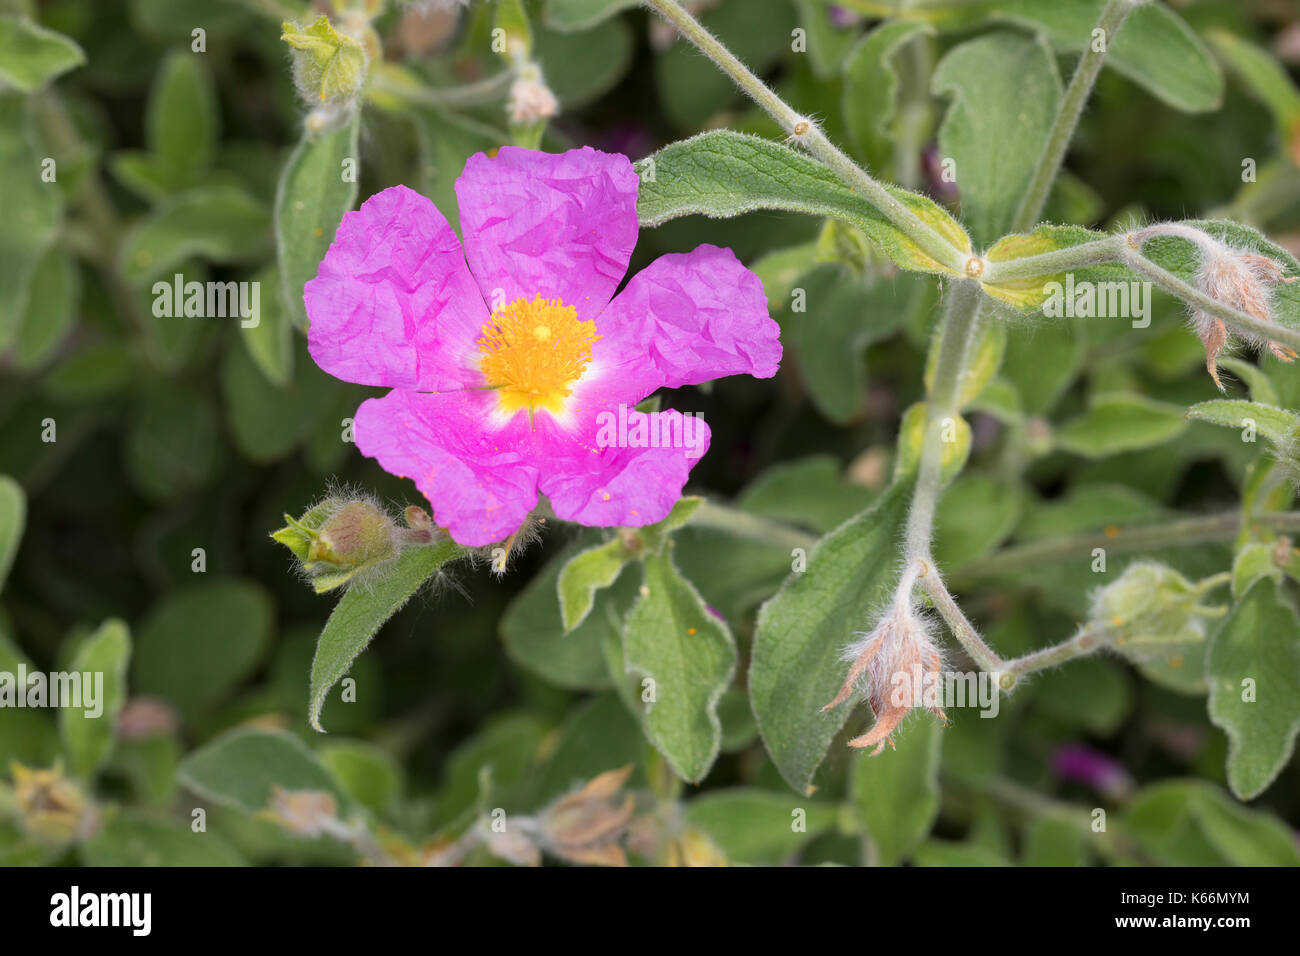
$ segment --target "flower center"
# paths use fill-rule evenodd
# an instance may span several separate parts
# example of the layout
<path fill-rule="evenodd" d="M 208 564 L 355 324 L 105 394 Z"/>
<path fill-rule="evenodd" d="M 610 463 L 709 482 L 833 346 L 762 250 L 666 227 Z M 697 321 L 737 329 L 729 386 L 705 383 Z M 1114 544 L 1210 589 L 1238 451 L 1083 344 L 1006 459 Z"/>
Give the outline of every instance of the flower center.
<path fill-rule="evenodd" d="M 563 411 L 564 401 L 592 358 L 592 346 L 599 338 L 594 321 L 578 321 L 575 307 L 563 305 L 560 300 L 545 300 L 539 295 L 531 300 L 520 298 L 492 314 L 490 323 L 482 327 L 483 337 L 476 341 L 482 354 L 481 367 L 489 386 L 499 390 L 500 409 L 510 414 L 526 408 L 530 415 L 541 408 L 557 415 Z"/>

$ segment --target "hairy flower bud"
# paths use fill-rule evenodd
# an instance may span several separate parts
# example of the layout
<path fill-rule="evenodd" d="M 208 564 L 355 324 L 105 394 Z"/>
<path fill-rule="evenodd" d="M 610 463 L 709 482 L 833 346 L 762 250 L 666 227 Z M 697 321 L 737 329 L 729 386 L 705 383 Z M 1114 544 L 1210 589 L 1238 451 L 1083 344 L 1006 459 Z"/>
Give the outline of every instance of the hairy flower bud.
<path fill-rule="evenodd" d="M 1265 322 L 1272 322 L 1275 305 L 1275 286 L 1296 281 L 1300 276 L 1285 277 L 1283 267 L 1270 257 L 1222 243 L 1201 230 L 1177 223 L 1167 223 L 1147 227 L 1130 234 L 1129 242 L 1139 245 L 1151 238 L 1173 236 L 1192 242 L 1198 253 L 1198 267 L 1193 281 L 1198 291 L 1216 301 Z M 1230 337 L 1226 324 L 1218 317 L 1200 309 L 1191 308 L 1191 323 L 1206 350 L 1207 369 L 1220 390 L 1224 389 L 1217 370 L 1217 357 L 1228 344 Z M 1259 336 L 1239 331 L 1240 337 L 1256 349 L 1267 349 L 1280 360 L 1290 363 L 1298 357 L 1293 349 Z"/>
<path fill-rule="evenodd" d="M 287 20 L 282 26 L 282 40 L 293 49 L 293 75 L 296 88 L 305 102 L 314 106 L 327 107 L 351 106 L 363 86 L 371 54 L 361 40 L 338 29 L 324 14 L 305 29 Z M 367 32 L 370 27 L 360 20 L 357 27 Z"/>
<path fill-rule="evenodd" d="M 919 689 L 917 682 L 938 681 L 942 668 L 942 655 L 932 639 L 930 622 L 916 611 L 908 594 L 900 594 L 893 605 L 870 632 L 858 635 L 860 639 L 845 648 L 840 658 L 851 665 L 840 692 L 823 710 L 833 709 L 858 692 L 867 700 L 877 721 L 869 732 L 849 741 L 849 746 L 861 748 L 875 745 L 872 756 L 879 754 L 887 742 L 893 747 L 892 732 L 913 708 Z M 946 722 L 946 716 L 938 706 L 926 708 Z"/>
<path fill-rule="evenodd" d="M 557 114 L 559 107 L 558 101 L 545 82 L 539 66 L 535 63 L 529 62 L 521 67 L 510 88 L 507 106 L 507 111 L 512 123 L 526 125 L 540 122 L 552 118 Z"/>

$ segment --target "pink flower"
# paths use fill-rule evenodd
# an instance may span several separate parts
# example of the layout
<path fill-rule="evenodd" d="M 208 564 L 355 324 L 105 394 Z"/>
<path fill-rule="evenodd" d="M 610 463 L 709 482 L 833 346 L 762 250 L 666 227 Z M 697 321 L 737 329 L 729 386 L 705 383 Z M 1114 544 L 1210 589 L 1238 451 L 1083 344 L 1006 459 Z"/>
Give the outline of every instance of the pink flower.
<path fill-rule="evenodd" d="M 502 540 L 519 528 L 543 492 L 560 519 L 596 526 L 642 526 L 662 519 L 679 498 L 691 467 L 708 443 L 707 427 L 691 447 L 610 447 L 601 427 L 621 405 L 631 406 L 661 388 L 673 388 L 734 374 L 772 377 L 782 357 L 777 324 L 769 317 L 761 282 L 727 250 L 703 244 L 691 253 L 664 255 L 631 279 L 616 297 L 637 239 L 637 176 L 627 158 L 585 148 L 555 155 L 505 146 L 495 158 L 472 156 L 456 184 L 464 246 L 431 201 L 402 186 L 383 190 L 344 218 L 316 278 L 305 285 L 310 354 L 323 369 L 342 380 L 393 389 L 385 397 L 364 401 L 354 419 L 357 448 L 395 475 L 411 478 L 433 506 L 436 520 L 460 543 L 474 547 Z"/>

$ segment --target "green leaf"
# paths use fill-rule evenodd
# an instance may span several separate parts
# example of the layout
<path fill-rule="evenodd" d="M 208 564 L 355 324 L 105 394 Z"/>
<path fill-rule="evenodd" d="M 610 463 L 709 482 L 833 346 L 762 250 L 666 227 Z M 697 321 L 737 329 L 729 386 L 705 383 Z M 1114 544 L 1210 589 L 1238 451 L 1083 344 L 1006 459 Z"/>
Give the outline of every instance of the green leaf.
<path fill-rule="evenodd" d="M 1120 820 L 1124 834 L 1134 839 L 1146 855 L 1163 865 L 1187 866 L 1262 865 L 1297 865 L 1300 861 L 1293 835 L 1276 817 L 1237 804 L 1215 787 L 1199 780 L 1171 780 L 1144 787 L 1130 802 Z"/>
<path fill-rule="evenodd" d="M 1055 435 L 1056 445 L 1062 449 L 1090 458 L 1102 458 L 1123 452 L 1153 447 L 1166 443 L 1185 429 L 1182 411 L 1178 406 L 1153 400 L 1140 395 L 1124 393 L 1107 393 L 1095 397 L 1085 413 L 1061 426 Z"/>
<path fill-rule="evenodd" d="M 119 268 L 124 279 L 131 285 L 142 285 L 157 277 L 171 286 L 174 277 L 168 272 L 190 258 L 196 257 L 222 263 L 242 261 L 256 257 L 264 246 L 269 223 L 266 209 L 260 201 L 236 186 L 217 185 L 198 187 L 170 198 L 131 229 L 123 241 Z"/>
<path fill-rule="evenodd" d="M 193 832 L 189 826 L 171 819 L 157 819 L 138 811 L 127 811 L 111 817 L 103 827 L 79 848 L 84 864 L 93 867 L 226 867 L 243 866 L 245 861 L 221 836 L 213 832 Z"/>
<path fill-rule="evenodd" d="M 885 492 L 870 509 L 846 522 L 821 540 L 808 557 L 807 570 L 793 574 L 759 613 L 749 675 L 751 701 L 764 743 L 785 780 L 800 794 L 808 794 L 814 774 L 833 739 L 849 717 L 849 707 L 823 713 L 822 708 L 833 699 L 843 681 L 844 669 L 838 658 L 842 650 L 868 623 L 867 615 L 889 595 L 897 578 L 898 558 L 897 545 L 905 523 L 912 483 L 898 482 Z"/>
<path fill-rule="evenodd" d="M 88 714 L 85 708 L 64 707 L 59 710 L 60 729 L 72 772 L 87 778 L 106 760 L 113 749 L 117 719 L 126 697 L 126 671 L 131 652 L 130 634 L 126 624 L 113 618 L 103 623 L 80 647 L 69 669 L 83 676 L 83 702 L 87 702 L 85 678 L 88 673 L 94 682 L 96 675 L 102 675 L 102 687 L 95 702 L 96 714 Z"/>
<path fill-rule="evenodd" d="M 243 727 L 233 729 L 190 754 L 182 763 L 177 776 L 181 784 L 202 798 L 249 813 L 256 813 L 268 808 L 273 785 L 289 791 L 320 791 L 332 794 L 338 802 L 341 811 L 351 804 L 342 787 L 321 761 L 297 738 L 286 733 Z"/>
<path fill-rule="evenodd" d="M 32 272 L 25 311 L 19 325 L 12 355 L 14 366 L 21 371 L 32 371 L 44 366 L 65 342 L 76 321 L 81 295 L 81 274 L 73 257 L 60 246 L 51 246 Z"/>
<path fill-rule="evenodd" d="M 186 386 L 161 380 L 143 390 L 136 399 L 127 422 L 126 449 L 126 470 L 136 486 L 152 498 L 164 500 L 193 493 L 204 486 L 216 468 L 219 454 L 217 415 L 208 397 Z"/>
<path fill-rule="evenodd" d="M 387 572 L 369 588 L 353 587 L 344 594 L 331 614 L 320 636 L 311 670 L 309 702 L 309 721 L 314 729 L 324 732 L 319 718 L 329 690 L 346 675 L 353 662 L 364 650 L 382 625 L 391 617 L 447 562 L 462 553 L 460 547 L 448 538 L 434 545 L 406 549 Z"/>
<path fill-rule="evenodd" d="M 737 505 L 746 511 L 810 528 L 820 533 L 826 533 L 867 507 L 873 495 L 868 489 L 845 479 L 840 461 L 831 454 L 820 454 L 777 464 L 767 469 L 748 485 L 737 500 Z"/>
<path fill-rule="evenodd" d="M 589 615 L 571 631 L 565 632 L 556 598 L 559 577 L 574 551 L 568 549 L 537 573 L 507 607 L 499 622 L 498 628 L 511 660 L 551 683 L 564 688 L 601 690 L 611 685 L 603 654 L 603 642 L 612 632 L 605 605 L 616 593 L 624 590 L 622 584 L 594 599 L 595 613 Z M 635 577 L 630 574 L 624 580 L 633 585 Z M 612 638 L 619 641 L 620 635 L 614 631 Z"/>
<path fill-rule="evenodd" d="M 55 237 L 62 216 L 63 200 L 58 184 L 42 182 L 42 163 L 46 155 L 44 148 L 39 146 L 31 119 L 28 101 L 18 96 L 0 94 L 0 180 L 9 185 L 5 195 L 5 214 L 0 221 L 0 351 L 6 350 L 28 305 L 30 283 L 37 267 Z"/>
<path fill-rule="evenodd" d="M 1190 113 L 1207 112 L 1219 108 L 1223 94 L 1223 79 L 1217 65 L 1195 32 L 1165 3 L 1145 3 L 1132 11 L 1105 56 L 1104 66 L 1115 70 L 1174 108 Z M 1034 0 L 1003 0 L 997 4 L 995 15 L 1043 30 L 1056 49 L 1079 53 L 1093 42 L 1093 32 L 1106 0 L 1054 0 L 1050 4 Z"/>
<path fill-rule="evenodd" d="M 218 140 L 218 110 L 214 85 L 203 54 L 192 53 L 187 50 L 175 50 L 162 63 L 151 91 L 146 118 L 146 140 L 164 183 L 171 189 L 195 185 L 199 175 L 211 165 Z"/>
<path fill-rule="evenodd" d="M 980 319 L 965 367 L 960 375 L 960 385 L 956 399 L 957 409 L 963 409 L 983 393 L 988 384 L 998 372 L 1007 348 L 1008 337 L 1005 325 L 986 313 Z M 924 379 L 927 393 L 933 391 L 935 370 L 939 356 L 938 351 L 939 339 L 936 335 L 932 341 L 927 357 Z"/>
<path fill-rule="evenodd" d="M 4 585 L 19 548 L 26 520 L 26 497 L 22 488 L 14 479 L 7 475 L 0 474 L 0 591 L 3 591 Z"/>
<path fill-rule="evenodd" d="M 1275 816 L 1239 805 L 1216 787 L 1198 784 L 1194 801 L 1195 811 L 1202 833 L 1230 863 L 1240 866 L 1300 866 L 1300 849 L 1290 828 Z"/>
<path fill-rule="evenodd" d="M 631 66 L 637 47 L 634 32 L 624 18 L 607 19 L 582 33 L 562 32 L 544 28 L 536 29 L 534 59 L 544 65 L 546 82 L 559 101 L 564 112 L 570 112 L 595 101 L 608 92 L 625 76 Z"/>
<path fill-rule="evenodd" d="M 336 741 L 322 746 L 316 755 L 340 784 L 357 803 L 376 811 L 386 811 L 400 796 L 404 786 L 402 766 L 392 754 L 377 746 L 359 741 Z"/>
<path fill-rule="evenodd" d="M 1294 608 L 1283 601 L 1275 584 L 1266 577 L 1255 582 L 1213 633 L 1208 657 L 1209 715 L 1212 722 L 1228 734 L 1227 778 L 1233 793 L 1242 799 L 1252 799 L 1266 790 L 1291 756 L 1300 723 L 1300 621 Z"/>
<path fill-rule="evenodd" d="M 725 130 L 707 132 L 666 147 L 640 163 L 642 179 L 638 200 L 638 213 L 642 226 L 655 226 L 684 215 L 701 214 L 714 218 L 729 218 L 760 209 L 775 209 L 839 218 L 860 229 L 902 268 L 922 272 L 956 274 L 951 269 L 933 259 L 823 165 L 779 143 Z M 960 225 L 931 200 L 895 187 L 886 187 L 890 194 L 926 223 L 938 236 L 960 252 L 969 252 L 972 243 Z"/>
<path fill-rule="evenodd" d="M 1290 453 L 1300 437 L 1300 415 L 1286 409 L 1253 401 L 1218 399 L 1197 404 L 1189 408 L 1186 413 L 1187 418 L 1203 421 L 1244 432 L 1248 428 L 1263 434 L 1283 452 Z"/>
<path fill-rule="evenodd" d="M 1014 530 L 1021 514 L 1023 494 L 1016 484 L 979 474 L 970 474 L 958 478 L 943 494 L 936 517 L 934 556 L 940 567 L 951 568 L 976 559 L 992 551 Z"/>
<path fill-rule="evenodd" d="M 1010 862 L 996 850 L 976 843 L 933 839 L 928 841 L 917 847 L 913 855 L 913 861 L 916 866 L 960 868 L 1010 866 Z"/>
<path fill-rule="evenodd" d="M 755 788 L 738 787 L 711 791 L 685 803 L 686 822 L 708 834 L 725 853 L 729 861 L 753 864 L 775 865 L 787 861 L 815 836 L 833 827 L 836 820 L 836 808 L 829 804 L 798 799 L 789 795 Z"/>
<path fill-rule="evenodd" d="M 276 387 L 261 373 L 246 349 L 232 343 L 220 370 L 220 382 L 226 420 L 235 444 L 245 457 L 260 464 L 282 460 L 308 440 L 331 406 L 331 398 L 341 390 L 341 386 L 311 361 L 296 362 L 293 381 L 283 390 Z M 343 427 L 338 418 L 329 423 L 335 440 L 342 444 Z"/>
<path fill-rule="evenodd" d="M 282 294 L 282 282 L 278 266 L 273 263 L 258 273 L 252 281 L 258 283 L 260 312 L 258 322 L 252 326 L 240 321 L 240 334 L 249 355 L 268 382 L 283 389 L 292 385 L 294 362 L 293 328 L 285 309 Z M 260 297 L 263 290 L 268 293 L 265 298 Z"/>
<path fill-rule="evenodd" d="M 594 604 L 597 592 L 613 584 L 628 561 L 634 558 L 621 537 L 616 537 L 600 545 L 583 551 L 567 561 L 557 577 L 557 590 L 564 630 L 566 634 L 572 631 L 587 618 Z"/>
<path fill-rule="evenodd" d="M 626 618 L 623 640 L 626 671 L 653 681 L 643 720 L 647 735 L 680 777 L 692 783 L 702 780 L 720 752 L 722 731 L 716 705 L 734 675 L 737 654 L 734 640 L 727 626 L 710 612 L 695 588 L 678 572 L 668 554 L 649 554 L 644 560 L 644 580 L 641 596 Z"/>
<path fill-rule="evenodd" d="M 303 290 L 306 282 L 315 277 L 345 213 L 351 209 L 357 197 L 359 169 L 353 167 L 351 176 L 345 178 L 345 163 L 358 164 L 359 119 L 355 118 L 347 125 L 314 138 L 305 135 L 290 155 L 281 173 L 275 199 L 274 227 L 285 308 L 293 323 L 304 331 L 309 325 L 303 301 Z"/>
<path fill-rule="evenodd" d="M 802 312 L 791 311 L 796 303 L 793 298 L 779 317 L 783 340 L 794 347 L 802 379 L 817 409 L 834 423 L 845 424 L 860 416 L 866 399 L 866 381 L 863 354 L 867 346 L 894 333 L 905 317 L 899 296 L 906 292 L 892 281 L 879 280 L 865 281 L 850 277 L 841 265 L 823 265 L 799 278 Z"/>
<path fill-rule="evenodd" d="M 1266 105 L 1273 115 L 1285 148 L 1294 162 L 1300 166 L 1300 90 L 1277 60 L 1265 50 L 1226 30 L 1214 29 L 1209 32 L 1209 38 L 1217 54 L 1241 79 L 1249 90 Z"/>
<path fill-rule="evenodd" d="M 138 629 L 132 664 L 132 692 L 164 698 L 191 719 L 226 696 L 234 686 L 254 671 L 268 647 L 274 616 L 273 602 L 260 586 L 240 580 L 220 580 L 186 586 L 172 592 L 152 609 Z"/>
<path fill-rule="evenodd" d="M 940 726 L 936 721 L 924 718 L 910 723 L 897 735 L 897 749 L 887 748 L 877 756 L 859 755 L 855 757 L 852 772 L 852 801 L 857 817 L 871 837 L 880 865 L 894 866 L 928 835 L 937 816 L 939 803 Z"/>
<path fill-rule="evenodd" d="M 984 246 L 1005 233 L 1010 227 L 1049 136 L 1062 90 L 1053 54 L 1042 41 L 1011 32 L 988 33 L 955 47 L 939 62 L 931 82 L 936 95 L 951 95 L 951 102 L 938 134 L 942 159 L 953 161 L 964 221 L 976 243 Z"/>
<path fill-rule="evenodd" d="M 1087 842 L 1088 834 L 1073 821 L 1048 817 L 1038 817 L 1030 822 L 1026 830 L 1025 840 L 1020 865 L 1031 867 L 1080 867 L 1088 864 Z"/>
<path fill-rule="evenodd" d="M 80 46 L 67 36 L 16 16 L 2 15 L 0 19 L 0 90 L 6 85 L 24 93 L 29 93 L 42 87 L 58 76 L 86 62 L 86 57 Z"/>
<path fill-rule="evenodd" d="M 638 6 L 640 0 L 548 0 L 544 16 L 546 24 L 558 30 L 569 31 L 582 31 L 623 10 Z"/>
<path fill-rule="evenodd" d="M 932 28 L 923 22 L 907 20 L 893 20 L 882 23 L 865 36 L 849 55 L 844 67 L 842 106 L 846 126 L 852 141 L 872 169 L 883 169 L 892 161 L 894 140 L 898 136 L 896 107 L 900 80 L 895 60 L 901 50 L 918 36 L 933 33 Z"/>

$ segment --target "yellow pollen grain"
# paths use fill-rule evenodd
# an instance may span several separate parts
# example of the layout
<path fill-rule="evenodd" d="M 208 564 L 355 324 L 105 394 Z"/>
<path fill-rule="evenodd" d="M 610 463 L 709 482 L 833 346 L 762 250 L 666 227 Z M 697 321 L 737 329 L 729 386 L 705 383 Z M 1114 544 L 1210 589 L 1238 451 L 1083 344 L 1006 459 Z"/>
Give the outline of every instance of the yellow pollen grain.
<path fill-rule="evenodd" d="M 557 300 L 547 300 L 538 295 L 532 299 L 520 298 L 493 313 L 490 322 L 482 327 L 482 337 L 476 341 L 482 356 L 480 366 L 489 387 L 497 390 L 500 409 L 510 414 L 523 410 L 533 413 L 541 409 L 556 414 L 563 412 L 574 383 L 580 378 L 592 357 L 592 345 L 599 340 L 594 321 L 579 321 L 575 308 Z"/>
<path fill-rule="evenodd" d="M 696 634 L 697 629 L 691 626 L 688 630 L 688 635 L 692 636 Z"/>

